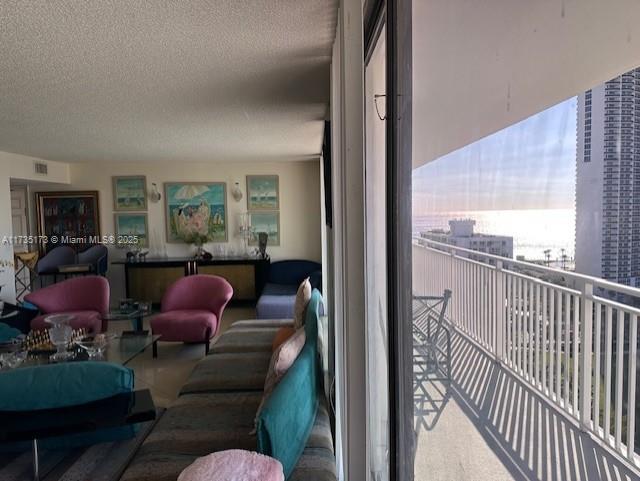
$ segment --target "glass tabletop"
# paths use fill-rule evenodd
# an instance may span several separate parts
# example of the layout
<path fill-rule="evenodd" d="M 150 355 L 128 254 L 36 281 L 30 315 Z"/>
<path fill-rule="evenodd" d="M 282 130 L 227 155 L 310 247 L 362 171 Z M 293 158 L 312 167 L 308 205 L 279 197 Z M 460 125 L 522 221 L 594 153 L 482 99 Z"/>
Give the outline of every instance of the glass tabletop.
<path fill-rule="evenodd" d="M 125 320 L 132 319 L 138 317 L 144 316 L 145 312 L 141 309 L 133 310 L 125 310 L 115 309 L 110 311 L 106 314 L 101 317 L 107 320 Z"/>
<path fill-rule="evenodd" d="M 121 365 L 126 365 L 137 356 L 159 339 L 159 335 L 148 335 L 120 335 L 110 340 L 109 344 L 101 357 L 93 359 L 97 362 L 103 361 L 115 363 Z M 55 351 L 44 351 L 40 352 L 30 352 L 21 366 L 30 366 L 46 364 L 50 363 L 49 356 Z M 75 345 L 72 349 L 75 353 L 75 357 L 67 362 L 81 361 L 90 360 L 85 350 Z"/>

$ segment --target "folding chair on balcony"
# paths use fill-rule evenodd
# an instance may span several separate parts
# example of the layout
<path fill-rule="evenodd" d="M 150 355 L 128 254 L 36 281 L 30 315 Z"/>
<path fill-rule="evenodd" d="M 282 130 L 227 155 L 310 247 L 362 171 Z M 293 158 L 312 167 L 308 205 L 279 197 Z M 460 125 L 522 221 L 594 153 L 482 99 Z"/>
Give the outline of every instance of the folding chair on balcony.
<path fill-rule="evenodd" d="M 418 369 L 413 375 L 417 381 L 428 379 L 440 379 L 451 381 L 451 330 L 445 318 L 446 311 L 452 292 L 447 289 L 442 296 L 413 296 L 413 327 L 414 349 L 414 365 Z M 432 373 L 442 373 L 445 377 L 439 378 L 428 375 Z M 444 365 L 445 370 L 441 369 Z"/>

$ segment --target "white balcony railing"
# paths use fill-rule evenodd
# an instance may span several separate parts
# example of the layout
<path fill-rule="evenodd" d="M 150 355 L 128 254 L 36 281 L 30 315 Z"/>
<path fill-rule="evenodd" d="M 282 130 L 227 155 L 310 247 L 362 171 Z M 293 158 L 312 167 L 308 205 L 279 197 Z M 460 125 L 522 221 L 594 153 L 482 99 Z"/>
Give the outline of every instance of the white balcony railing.
<path fill-rule="evenodd" d="M 640 289 L 630 287 L 587 276 L 464 249 L 420 238 L 413 241 L 413 287 L 415 295 L 436 295 L 449 288 L 452 292 L 448 316 L 450 323 L 543 396 L 559 410 L 637 469 L 640 465 L 636 442 L 639 437 L 636 428 L 638 318 L 640 310 L 632 305 L 640 301 Z"/>

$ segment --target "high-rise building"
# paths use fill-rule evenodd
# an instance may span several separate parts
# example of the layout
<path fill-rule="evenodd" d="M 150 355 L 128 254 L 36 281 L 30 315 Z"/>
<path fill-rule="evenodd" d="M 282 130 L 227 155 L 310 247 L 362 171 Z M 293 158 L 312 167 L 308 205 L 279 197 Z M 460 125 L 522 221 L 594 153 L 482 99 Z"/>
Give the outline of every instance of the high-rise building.
<path fill-rule="evenodd" d="M 422 238 L 467 249 L 508 258 L 513 258 L 513 237 L 484 234 L 474 232 L 475 220 L 469 219 L 454 219 L 449 221 L 450 231 L 446 232 L 439 230 L 426 231 L 421 233 Z M 478 256 L 478 260 L 485 260 L 484 256 Z M 473 254 L 465 257 L 474 258 Z"/>
<path fill-rule="evenodd" d="M 633 286 L 640 286 L 640 68 L 621 75 L 578 96 L 577 113 L 577 168 L 576 191 L 576 271 Z"/>

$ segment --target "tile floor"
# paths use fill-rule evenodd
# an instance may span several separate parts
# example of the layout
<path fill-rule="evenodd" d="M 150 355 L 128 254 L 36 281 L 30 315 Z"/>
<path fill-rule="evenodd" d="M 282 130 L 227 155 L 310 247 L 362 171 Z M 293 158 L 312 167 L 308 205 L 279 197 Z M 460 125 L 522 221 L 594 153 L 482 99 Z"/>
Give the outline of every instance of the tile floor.
<path fill-rule="evenodd" d="M 146 350 L 131 361 L 126 365 L 134 370 L 136 388 L 148 388 L 151 392 L 156 405 L 160 407 L 166 407 L 176 399 L 181 387 L 187 379 L 197 362 L 204 357 L 204 346 L 178 343 L 166 343 L 158 342 L 158 358 L 153 360 L 151 347 Z M 227 329 L 234 322 L 238 320 L 255 318 L 255 308 L 227 308 L 224 312 L 222 323 L 218 336 Z M 126 322 L 112 322 L 109 327 L 109 331 L 118 332 L 128 328 Z M 148 319 L 145 319 L 145 328 L 148 328 Z"/>

